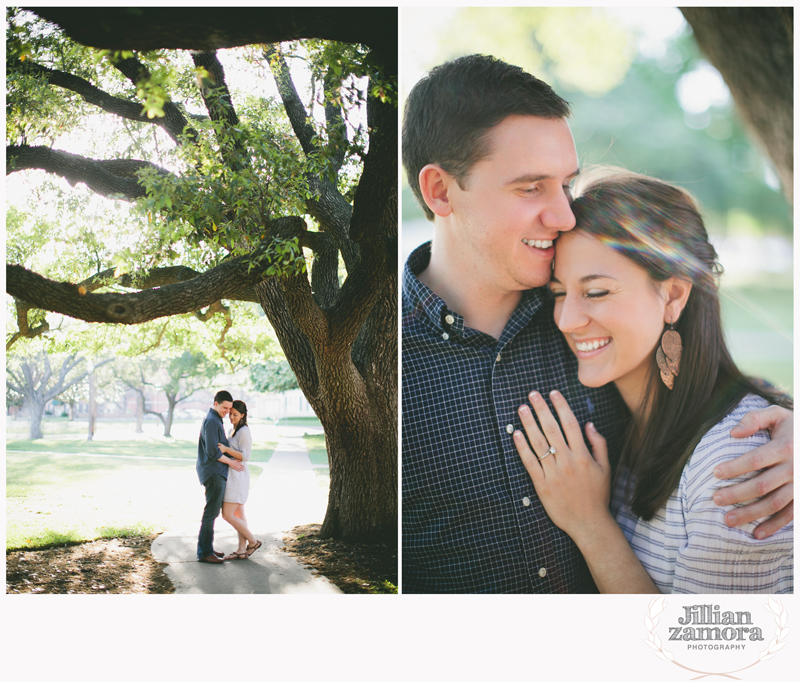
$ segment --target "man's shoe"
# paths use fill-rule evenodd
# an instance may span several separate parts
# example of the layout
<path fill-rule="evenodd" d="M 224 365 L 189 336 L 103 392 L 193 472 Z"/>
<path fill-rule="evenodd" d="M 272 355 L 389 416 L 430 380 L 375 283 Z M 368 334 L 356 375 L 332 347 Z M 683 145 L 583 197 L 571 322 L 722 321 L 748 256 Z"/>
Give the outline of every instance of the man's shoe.
<path fill-rule="evenodd" d="M 220 564 L 224 563 L 224 559 L 220 558 L 214 554 L 205 557 L 198 560 L 201 562 L 216 564 Z"/>
<path fill-rule="evenodd" d="M 214 550 L 213 553 L 215 555 L 220 558 L 223 558 L 224 556 L 224 552 L 222 552 Z"/>

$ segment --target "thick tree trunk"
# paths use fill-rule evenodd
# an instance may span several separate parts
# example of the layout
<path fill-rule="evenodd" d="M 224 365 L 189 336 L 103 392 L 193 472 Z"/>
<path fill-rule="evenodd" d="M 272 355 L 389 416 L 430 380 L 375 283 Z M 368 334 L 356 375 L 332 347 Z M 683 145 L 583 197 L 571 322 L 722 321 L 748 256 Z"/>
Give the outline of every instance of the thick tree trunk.
<path fill-rule="evenodd" d="M 168 405 L 166 418 L 163 420 L 164 424 L 164 437 L 171 437 L 171 427 L 173 423 L 175 407 L 177 402 L 174 395 L 167 393 Z"/>
<path fill-rule="evenodd" d="M 327 510 L 321 532 L 322 537 L 337 537 L 349 542 L 385 543 L 393 545 L 397 537 L 397 462 L 396 439 L 391 436 L 396 427 L 396 414 L 387 414 L 377 405 L 367 405 L 365 410 L 358 415 L 364 419 L 355 425 L 351 419 L 327 419 L 324 424 L 330 468 L 330 486 Z"/>
<path fill-rule="evenodd" d="M 698 45 L 722 75 L 730 90 L 738 111 L 753 137 L 759 142 L 773 161 L 788 201 L 793 201 L 793 7 L 683 7 L 681 11 L 691 26 Z"/>
<path fill-rule="evenodd" d="M 137 394 L 136 400 L 135 423 L 135 433 L 139 434 L 143 433 L 143 419 L 145 406 L 144 405 L 144 398 L 143 394 Z"/>
<path fill-rule="evenodd" d="M 31 440 L 34 440 L 43 438 L 42 423 L 44 413 L 45 403 L 42 401 L 29 400 L 28 402 L 30 410 L 30 424 L 29 435 Z"/>
<path fill-rule="evenodd" d="M 256 286 L 257 293 L 304 393 L 324 428 L 330 468 L 330 485 L 328 506 L 321 533 L 325 537 L 334 537 L 349 542 L 394 544 L 397 540 L 398 510 L 397 471 L 397 334 L 396 287 L 389 282 L 364 327 L 381 329 L 378 337 L 371 340 L 372 357 L 357 368 L 353 361 L 351 348 L 326 347 L 322 353 L 315 354 L 309 345 L 298 342 L 299 337 L 287 329 L 288 320 L 277 313 L 286 303 L 275 282 L 266 282 Z"/>

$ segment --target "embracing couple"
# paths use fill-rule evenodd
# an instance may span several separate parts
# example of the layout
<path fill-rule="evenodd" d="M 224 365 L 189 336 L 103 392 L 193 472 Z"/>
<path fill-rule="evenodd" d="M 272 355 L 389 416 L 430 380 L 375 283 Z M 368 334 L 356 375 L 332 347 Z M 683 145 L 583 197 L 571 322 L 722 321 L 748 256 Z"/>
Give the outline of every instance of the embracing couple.
<path fill-rule="evenodd" d="M 219 564 L 232 559 L 247 559 L 262 545 L 249 530 L 244 512 L 244 505 L 249 494 L 250 477 L 247 463 L 251 455 L 252 439 L 247 422 L 247 407 L 243 401 L 234 401 L 230 393 L 223 390 L 216 393 L 213 403 L 201 426 L 196 467 L 200 482 L 205 488 L 206 501 L 198 540 L 197 557 L 200 562 Z M 214 527 L 215 521 L 220 511 L 227 522 L 234 527 L 238 535 L 238 549 L 227 556 L 213 549 Z M 230 434 L 226 435 L 222 420 L 228 415 L 232 427 Z"/>
<path fill-rule="evenodd" d="M 542 81 L 500 60 L 474 54 L 437 67 L 415 86 L 407 98 L 403 126 L 403 159 L 410 185 L 434 227 L 433 240 L 411 253 L 403 273 L 403 592 L 589 592 L 793 592 L 792 400 L 738 371 L 725 345 L 718 295 L 719 265 L 694 199 L 679 187 L 619 169 L 580 170 L 568 122 L 569 105 Z"/>

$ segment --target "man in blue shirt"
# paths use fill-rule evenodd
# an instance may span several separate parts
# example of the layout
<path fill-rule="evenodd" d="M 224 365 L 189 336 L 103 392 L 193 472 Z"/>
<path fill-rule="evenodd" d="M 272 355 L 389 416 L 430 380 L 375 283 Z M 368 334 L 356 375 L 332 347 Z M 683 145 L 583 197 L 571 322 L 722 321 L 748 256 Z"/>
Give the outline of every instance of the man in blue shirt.
<path fill-rule="evenodd" d="M 228 391 L 222 390 L 215 395 L 213 404 L 203 421 L 199 438 L 196 468 L 200 482 L 205 488 L 206 504 L 204 510 L 198 540 L 197 557 L 200 562 L 219 564 L 224 563 L 222 552 L 216 552 L 213 548 L 214 529 L 215 521 L 221 510 L 229 466 L 241 472 L 244 466 L 237 460 L 220 453 L 218 443 L 229 445 L 224 431 L 223 419 L 229 412 L 232 406 L 232 396 Z"/>
<path fill-rule="evenodd" d="M 553 320 L 552 306 L 542 288 L 549 281 L 556 238 L 574 226 L 569 186 L 580 170 L 568 123 L 569 105 L 548 86 L 521 69 L 490 57 L 472 55 L 437 67 L 413 88 L 407 100 L 403 125 L 403 159 L 410 185 L 434 228 L 434 239 L 410 255 L 403 274 L 403 455 L 403 592 L 521 592 L 566 593 L 596 590 L 578 548 L 548 519 L 513 444 L 512 432 L 522 429 L 516 411 L 533 388 L 546 398 L 554 388 L 562 392 L 582 424 L 591 419 L 616 451 L 624 413 L 614 388 L 589 389 L 578 383 L 575 362 Z M 791 413 L 772 410 L 752 413 L 740 436 L 770 427 L 774 441 L 760 449 L 763 459 L 745 458 L 731 462 L 721 477 L 727 478 L 771 464 L 764 476 L 772 497 L 736 510 L 735 526 L 789 507 L 759 528 L 768 534 L 792 520 Z M 742 484 L 725 489 L 720 505 L 756 498 L 752 485 Z"/>

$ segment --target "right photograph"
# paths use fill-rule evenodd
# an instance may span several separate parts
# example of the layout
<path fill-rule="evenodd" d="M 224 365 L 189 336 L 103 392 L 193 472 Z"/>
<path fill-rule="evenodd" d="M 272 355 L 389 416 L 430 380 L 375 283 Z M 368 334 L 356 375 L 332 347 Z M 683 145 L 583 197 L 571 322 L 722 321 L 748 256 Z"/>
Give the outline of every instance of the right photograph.
<path fill-rule="evenodd" d="M 402 207 L 402 593 L 793 593 L 793 224 L 793 79 L 792 8 L 467 8 L 401 9 Z"/>

